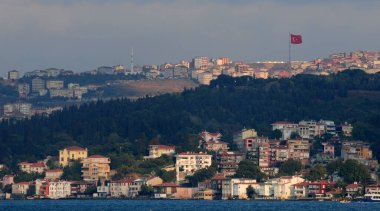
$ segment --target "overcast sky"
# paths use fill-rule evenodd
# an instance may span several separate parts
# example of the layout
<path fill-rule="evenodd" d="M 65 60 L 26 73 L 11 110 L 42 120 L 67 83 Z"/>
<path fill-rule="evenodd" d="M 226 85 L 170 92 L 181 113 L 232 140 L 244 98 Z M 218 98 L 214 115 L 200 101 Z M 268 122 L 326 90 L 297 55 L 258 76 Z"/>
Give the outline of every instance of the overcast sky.
<path fill-rule="evenodd" d="M 2 75 L 13 68 L 22 72 L 53 67 L 82 71 L 90 70 L 102 65 L 124 64 L 129 66 L 130 50 L 133 46 L 135 54 L 135 64 L 158 64 L 166 62 L 177 62 L 182 59 L 189 59 L 198 55 L 213 57 L 227 56 L 235 60 L 249 61 L 268 60 L 286 60 L 288 55 L 288 33 L 303 34 L 304 43 L 293 47 L 293 59 L 298 60 L 310 60 L 316 57 L 325 57 L 334 52 L 347 52 L 357 50 L 380 50 L 380 0 L 372 0 L 234 0 L 101 0 L 0 0 L 0 71 Z"/>

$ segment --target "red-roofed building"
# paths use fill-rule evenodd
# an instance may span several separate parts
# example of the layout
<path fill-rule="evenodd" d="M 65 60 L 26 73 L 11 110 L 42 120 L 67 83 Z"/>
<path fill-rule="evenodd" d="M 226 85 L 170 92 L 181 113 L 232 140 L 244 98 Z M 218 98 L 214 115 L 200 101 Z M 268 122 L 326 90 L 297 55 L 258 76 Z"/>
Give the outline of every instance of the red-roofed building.
<path fill-rule="evenodd" d="M 362 190 L 363 190 L 363 186 L 359 183 L 355 182 L 346 186 L 346 192 L 348 197 L 354 197 L 360 194 L 361 194 Z"/>
<path fill-rule="evenodd" d="M 44 163 L 42 162 L 32 163 L 26 162 L 22 162 L 18 164 L 20 170 L 24 172 L 31 173 L 43 173 L 46 169 L 46 167 Z"/>
<path fill-rule="evenodd" d="M 304 198 L 308 197 L 308 186 L 309 182 L 300 182 L 302 183 L 298 183 L 293 185 L 294 189 L 293 196 L 295 198 Z"/>
<path fill-rule="evenodd" d="M 318 182 L 310 182 L 308 187 L 308 191 L 310 195 L 317 196 L 324 196 L 324 195 L 327 191 L 330 185 L 331 187 L 335 186 L 335 183 L 333 182 L 331 183 L 326 180 L 322 180 Z"/>
<path fill-rule="evenodd" d="M 330 182 L 326 180 L 320 180 L 322 181 L 312 182 L 303 182 L 293 185 L 294 189 L 294 196 L 297 198 L 302 198 L 310 196 L 317 197 L 324 197 L 330 187 L 333 187 L 337 184 L 334 182 Z"/>
<path fill-rule="evenodd" d="M 163 155 L 173 156 L 175 153 L 175 146 L 159 145 L 149 145 L 149 149 L 148 147 L 149 152 L 149 156 L 144 156 L 145 159 L 152 159 L 161 157 Z"/>
<path fill-rule="evenodd" d="M 380 193 L 380 183 L 374 183 L 376 184 L 367 185 L 365 188 L 365 194 L 374 193 L 374 192 L 376 193 Z"/>
<path fill-rule="evenodd" d="M 88 152 L 87 148 L 83 148 L 76 146 L 71 146 L 69 147 L 62 149 L 64 150 L 59 150 L 59 164 L 63 167 L 68 166 L 70 162 L 70 161 L 77 160 L 82 160 L 88 157 Z"/>

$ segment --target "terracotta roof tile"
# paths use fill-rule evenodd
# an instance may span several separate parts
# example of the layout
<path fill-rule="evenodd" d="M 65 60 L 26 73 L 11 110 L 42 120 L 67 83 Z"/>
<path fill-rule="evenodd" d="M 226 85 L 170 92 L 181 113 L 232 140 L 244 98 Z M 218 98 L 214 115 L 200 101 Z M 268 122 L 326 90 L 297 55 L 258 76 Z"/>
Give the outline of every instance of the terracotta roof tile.
<path fill-rule="evenodd" d="M 69 146 L 71 147 L 67 147 L 66 150 L 71 151 L 85 151 L 85 149 L 78 146 Z"/>

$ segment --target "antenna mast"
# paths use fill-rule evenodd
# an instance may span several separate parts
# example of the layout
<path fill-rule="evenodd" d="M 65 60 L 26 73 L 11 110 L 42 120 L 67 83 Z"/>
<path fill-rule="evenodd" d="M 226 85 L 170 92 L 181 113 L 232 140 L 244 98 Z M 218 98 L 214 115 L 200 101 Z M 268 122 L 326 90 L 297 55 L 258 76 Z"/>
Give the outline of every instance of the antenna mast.
<path fill-rule="evenodd" d="M 134 71 L 134 53 L 133 48 L 132 46 L 131 53 L 131 72 L 133 75 Z"/>

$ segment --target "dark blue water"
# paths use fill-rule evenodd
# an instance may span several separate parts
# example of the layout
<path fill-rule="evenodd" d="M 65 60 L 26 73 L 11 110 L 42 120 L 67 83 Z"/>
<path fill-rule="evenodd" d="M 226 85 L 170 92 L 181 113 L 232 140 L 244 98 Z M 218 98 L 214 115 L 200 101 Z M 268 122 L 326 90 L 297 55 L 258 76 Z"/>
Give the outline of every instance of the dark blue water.
<path fill-rule="evenodd" d="M 194 210 L 198 211 L 203 210 L 274 210 L 278 211 L 295 210 L 318 210 L 316 211 L 329 210 L 343 211 L 350 210 L 364 210 L 362 211 L 380 210 L 380 203 L 350 203 L 344 204 L 337 202 L 301 201 L 205 201 L 183 200 L 36 200 L 14 201 L 9 200 L 5 201 L 0 201 L 0 210 L 20 210 L 27 211 L 31 210 L 35 211 L 42 210 L 53 210 L 57 211 L 64 210 L 68 210 L 72 211 L 81 210 L 89 211 L 96 210 L 130 210 L 134 211 L 143 210 L 153 211 L 158 210 Z"/>

